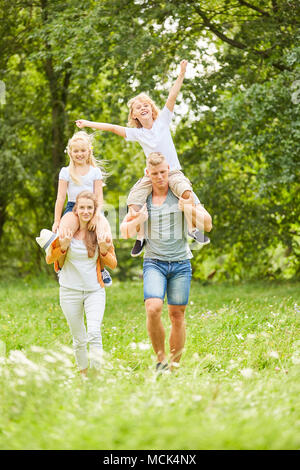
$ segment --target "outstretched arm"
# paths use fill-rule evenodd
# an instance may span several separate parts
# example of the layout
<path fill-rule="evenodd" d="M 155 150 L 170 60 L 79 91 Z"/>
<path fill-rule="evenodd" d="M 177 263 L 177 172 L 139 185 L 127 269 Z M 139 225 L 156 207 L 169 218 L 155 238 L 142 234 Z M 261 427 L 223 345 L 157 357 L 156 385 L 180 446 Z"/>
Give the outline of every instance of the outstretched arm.
<path fill-rule="evenodd" d="M 75 121 L 76 125 L 80 128 L 88 127 L 99 130 L 111 132 L 115 134 L 125 138 L 126 136 L 125 129 L 126 128 L 121 126 L 107 123 L 104 123 L 94 122 L 86 120 L 81 119 Z"/>
<path fill-rule="evenodd" d="M 173 112 L 175 103 L 183 82 L 188 62 L 187 60 L 182 60 L 180 63 L 180 72 L 169 93 L 168 100 L 167 98 L 166 106 L 169 110 L 169 111 Z"/>

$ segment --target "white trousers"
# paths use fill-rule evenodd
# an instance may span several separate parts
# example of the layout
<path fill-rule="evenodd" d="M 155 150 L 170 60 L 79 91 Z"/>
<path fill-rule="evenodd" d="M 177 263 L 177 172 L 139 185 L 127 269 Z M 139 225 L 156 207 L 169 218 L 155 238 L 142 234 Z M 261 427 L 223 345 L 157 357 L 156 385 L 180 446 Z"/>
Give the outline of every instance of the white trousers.
<path fill-rule="evenodd" d="M 90 363 L 91 367 L 99 368 L 102 355 L 102 346 L 101 325 L 105 308 L 105 288 L 99 287 L 98 291 L 83 291 L 67 288 L 60 286 L 60 305 L 69 325 L 73 339 L 73 346 L 75 357 L 79 370 L 87 369 L 88 365 L 88 358 L 87 343 L 89 343 Z M 84 311 L 86 315 L 87 330 L 86 331 L 84 320 Z"/>

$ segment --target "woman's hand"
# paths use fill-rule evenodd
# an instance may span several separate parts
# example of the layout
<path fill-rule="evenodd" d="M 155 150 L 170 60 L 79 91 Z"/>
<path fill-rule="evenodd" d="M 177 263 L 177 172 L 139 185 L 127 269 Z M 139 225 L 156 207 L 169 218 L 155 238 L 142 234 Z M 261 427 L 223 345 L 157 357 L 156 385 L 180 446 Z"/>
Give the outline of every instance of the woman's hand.
<path fill-rule="evenodd" d="M 71 230 L 70 229 L 66 229 L 65 233 L 59 236 L 59 240 L 61 249 L 62 251 L 66 251 L 68 248 L 70 244 L 72 237 L 73 239 L 73 234 Z"/>
<path fill-rule="evenodd" d="M 94 215 L 88 224 L 88 230 L 90 231 L 94 231 L 96 227 L 96 220 L 97 222 L 96 214 L 95 217 Z"/>

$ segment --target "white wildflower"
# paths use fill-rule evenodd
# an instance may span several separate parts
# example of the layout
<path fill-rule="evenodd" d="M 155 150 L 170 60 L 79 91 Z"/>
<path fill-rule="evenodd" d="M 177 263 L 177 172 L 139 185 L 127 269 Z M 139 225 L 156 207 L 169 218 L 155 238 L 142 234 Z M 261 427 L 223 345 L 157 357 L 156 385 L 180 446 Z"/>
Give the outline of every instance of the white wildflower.
<path fill-rule="evenodd" d="M 53 363 L 57 362 L 57 359 L 52 356 L 48 354 L 47 353 L 44 357 L 45 361 L 50 362 L 48 363 Z"/>
<path fill-rule="evenodd" d="M 136 343 L 135 342 L 131 342 L 129 346 L 132 348 L 130 349 L 136 349 L 137 347 Z"/>
<path fill-rule="evenodd" d="M 20 365 L 27 366 L 30 370 L 37 371 L 39 370 L 39 366 L 32 361 L 28 359 L 22 351 L 16 350 L 11 350 L 9 356 L 8 360 L 12 363 Z"/>
<path fill-rule="evenodd" d="M 270 328 L 274 328 L 274 325 L 270 324 L 272 323 L 267 322 L 267 326 Z"/>
<path fill-rule="evenodd" d="M 253 370 L 250 368 L 244 368 L 243 370 L 242 368 L 240 372 L 241 374 L 244 378 L 251 378 L 253 375 Z"/>
<path fill-rule="evenodd" d="M 140 342 L 139 344 L 138 342 L 138 346 L 140 350 L 146 350 L 150 349 L 150 344 Z"/>
<path fill-rule="evenodd" d="M 198 402 L 202 400 L 202 396 L 200 395 L 193 395 L 192 397 L 193 401 L 194 401 Z"/>
<path fill-rule="evenodd" d="M 248 334 L 247 337 L 247 339 L 251 340 L 256 338 L 256 334 Z"/>
<path fill-rule="evenodd" d="M 45 349 L 39 346 L 32 345 L 30 348 L 30 349 L 32 352 L 41 353 L 45 352 Z"/>
<path fill-rule="evenodd" d="M 72 348 L 71 348 L 67 346 L 63 345 L 62 347 L 61 345 L 61 350 L 67 354 L 72 355 L 73 355 L 73 351 Z"/>
<path fill-rule="evenodd" d="M 244 338 L 242 334 L 237 334 L 235 335 L 238 339 L 243 340 L 244 340 Z"/>
<path fill-rule="evenodd" d="M 279 359 L 279 355 L 277 351 L 271 351 L 268 353 L 269 357 L 271 357 L 277 359 Z"/>
<path fill-rule="evenodd" d="M 293 355 L 291 358 L 293 364 L 296 365 L 300 364 L 300 359 L 299 355 Z"/>

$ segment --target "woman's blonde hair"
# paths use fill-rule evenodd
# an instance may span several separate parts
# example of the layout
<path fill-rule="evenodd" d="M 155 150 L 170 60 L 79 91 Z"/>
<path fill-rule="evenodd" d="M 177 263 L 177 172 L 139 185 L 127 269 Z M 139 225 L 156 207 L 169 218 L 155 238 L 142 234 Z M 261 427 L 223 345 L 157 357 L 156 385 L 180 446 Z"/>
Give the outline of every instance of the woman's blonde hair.
<path fill-rule="evenodd" d="M 69 165 L 69 169 L 70 175 L 72 179 L 76 184 L 81 185 L 82 183 L 75 171 L 75 166 L 71 155 L 72 143 L 79 141 L 84 141 L 88 146 L 89 152 L 89 156 L 87 162 L 90 165 L 94 167 L 99 167 L 101 171 L 104 180 L 107 175 L 106 171 L 104 170 L 105 160 L 99 160 L 94 157 L 93 150 L 93 134 L 89 134 L 84 131 L 77 131 L 69 140 L 66 149 L 70 161 Z"/>
<path fill-rule="evenodd" d="M 142 126 L 140 122 L 137 118 L 133 118 L 132 114 L 133 112 L 133 106 L 136 101 L 138 101 L 142 100 L 150 104 L 152 109 L 152 116 L 154 121 L 157 118 L 159 113 L 159 109 L 151 98 L 145 93 L 140 93 L 140 94 L 136 96 L 129 100 L 128 104 L 127 104 L 129 108 L 128 123 L 129 126 L 132 127 L 142 128 Z"/>
<path fill-rule="evenodd" d="M 97 246 L 97 240 L 96 231 L 92 231 L 86 230 L 84 240 L 84 242 L 86 246 L 88 254 L 88 257 L 91 258 L 95 255 L 95 251 Z M 76 212 L 80 198 L 84 198 L 92 200 L 94 204 L 94 209 L 93 216 L 95 215 L 98 205 L 96 195 L 89 191 L 85 190 L 83 191 L 82 191 L 77 195 L 75 204 L 73 208 L 73 212 Z"/>

